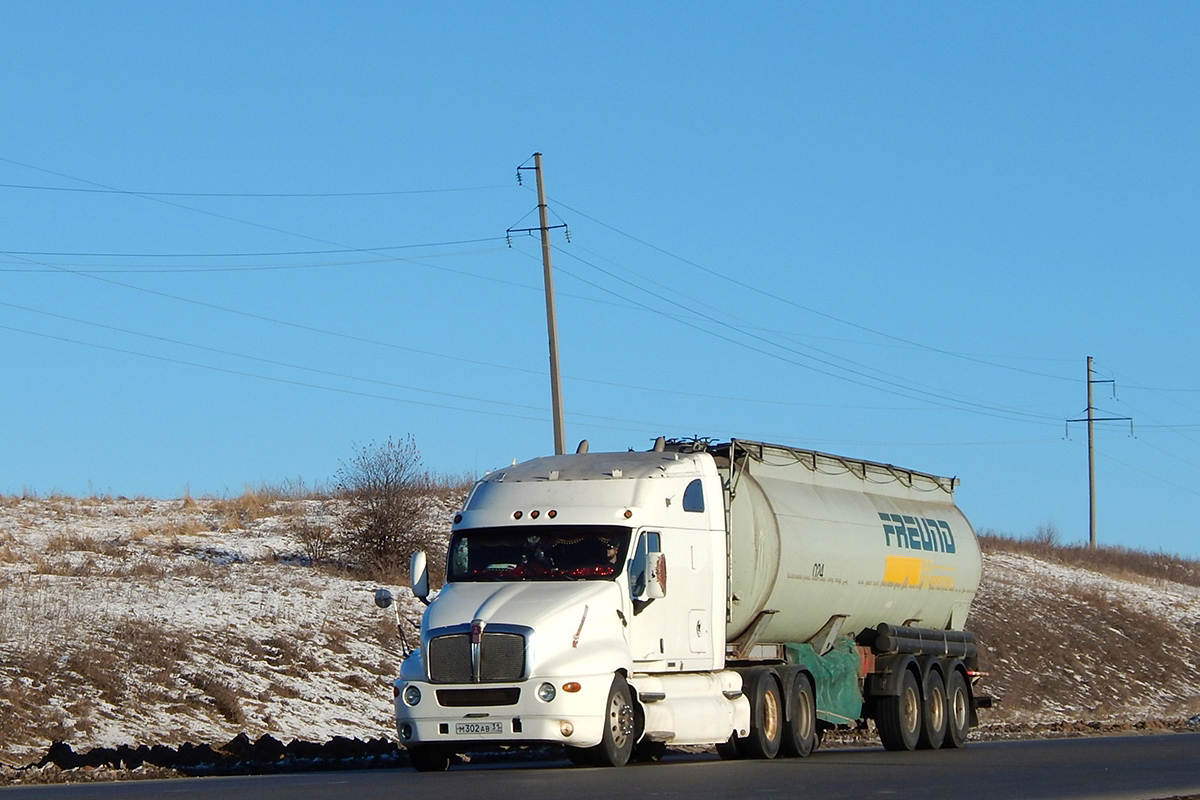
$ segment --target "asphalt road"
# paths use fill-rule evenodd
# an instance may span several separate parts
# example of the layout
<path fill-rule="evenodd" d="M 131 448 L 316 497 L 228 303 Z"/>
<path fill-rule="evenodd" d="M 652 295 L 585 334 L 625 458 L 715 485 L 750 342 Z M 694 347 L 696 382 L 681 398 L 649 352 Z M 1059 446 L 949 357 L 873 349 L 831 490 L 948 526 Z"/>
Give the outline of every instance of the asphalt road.
<path fill-rule="evenodd" d="M 421 774 L 407 769 L 18 787 L 0 788 L 0 800 L 66 798 L 137 798 L 218 797 L 233 800 L 275 800 L 279 798 L 312 798 L 316 800 L 360 800 L 402 798 L 469 800 L 612 800 L 616 798 L 700 800 L 767 799 L 805 794 L 823 798 L 910 797 L 986 800 L 1104 798 L 1131 800 L 1200 794 L 1200 733 L 1010 742 L 972 743 L 957 751 L 890 753 L 877 748 L 820 750 L 808 759 L 724 762 L 708 756 L 676 756 L 658 764 L 640 764 L 618 769 L 572 767 L 566 761 L 457 767 L 447 773 Z"/>

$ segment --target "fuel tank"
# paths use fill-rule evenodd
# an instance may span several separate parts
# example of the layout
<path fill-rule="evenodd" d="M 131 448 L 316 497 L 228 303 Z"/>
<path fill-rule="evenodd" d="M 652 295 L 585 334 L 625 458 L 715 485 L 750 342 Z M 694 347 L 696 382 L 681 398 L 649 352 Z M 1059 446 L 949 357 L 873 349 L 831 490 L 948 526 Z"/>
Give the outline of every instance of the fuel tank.
<path fill-rule="evenodd" d="M 769 444 L 734 440 L 710 450 L 725 481 L 729 549 L 727 613 L 727 642 L 751 635 L 758 642 L 802 642 L 812 639 L 828 625 L 840 626 L 840 633 L 853 633 L 882 623 L 961 631 L 981 578 L 981 556 L 974 531 L 954 502 L 954 480 L 887 465 Z"/>

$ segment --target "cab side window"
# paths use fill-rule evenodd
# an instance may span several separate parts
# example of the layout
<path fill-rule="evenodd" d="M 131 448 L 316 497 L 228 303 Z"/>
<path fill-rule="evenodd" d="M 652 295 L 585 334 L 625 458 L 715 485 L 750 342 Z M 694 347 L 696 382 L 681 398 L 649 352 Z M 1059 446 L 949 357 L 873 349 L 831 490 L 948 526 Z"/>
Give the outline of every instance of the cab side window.
<path fill-rule="evenodd" d="M 683 497 L 683 510 L 686 512 L 704 512 L 704 501 L 702 483 L 700 479 L 695 479 L 686 487 Z"/>

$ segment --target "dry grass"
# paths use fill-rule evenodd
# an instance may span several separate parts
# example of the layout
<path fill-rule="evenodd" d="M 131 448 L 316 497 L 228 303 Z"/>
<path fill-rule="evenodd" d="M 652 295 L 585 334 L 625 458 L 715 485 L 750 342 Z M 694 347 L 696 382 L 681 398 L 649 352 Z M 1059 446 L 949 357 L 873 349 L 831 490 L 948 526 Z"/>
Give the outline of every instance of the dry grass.
<path fill-rule="evenodd" d="M 219 678 L 206 674 L 198 674 L 189 676 L 188 680 L 199 690 L 207 695 L 216 712 L 228 722 L 235 725 L 242 725 L 245 721 L 245 715 L 239 695 L 233 688 Z"/>
<path fill-rule="evenodd" d="M 1133 719 L 1172 708 L 1171 715 L 1183 718 L 1200 679 L 1200 665 L 1180 655 L 1200 650 L 1200 627 L 1193 623 L 1176 624 L 1158 611 L 1141 606 L 1120 584 L 1081 578 L 1071 581 L 1051 577 L 1031 564 L 1029 573 L 990 573 L 985 560 L 985 576 L 966 626 L 978 635 L 981 668 L 989 674 L 986 690 L 1002 698 L 999 706 L 987 719 L 1006 721 L 1050 714 L 1077 720 L 1127 717 Z M 1082 567 L 1123 579 L 1135 574 L 1160 580 L 1161 571 L 1145 568 L 1156 556 L 1088 559 L 1085 552 Z M 1037 556 L 1011 540 L 990 538 L 984 552 L 1013 552 L 1061 562 L 1074 557 L 1073 548 L 1037 546 Z"/>
<path fill-rule="evenodd" d="M 135 525 L 131 533 L 131 539 L 140 540 L 153 536 L 164 537 L 170 539 L 181 536 L 189 536 L 214 530 L 212 526 L 201 518 L 194 516 L 187 516 L 181 519 L 157 520 L 151 523 Z"/>
<path fill-rule="evenodd" d="M 1026 554 L 1042 560 L 1067 566 L 1086 569 L 1117 578 L 1142 577 L 1200 587 L 1200 560 L 1192 560 L 1160 552 L 1155 553 L 1116 546 L 1100 546 L 1093 550 L 1084 545 L 1059 545 L 1057 534 L 1052 526 L 1047 525 L 1039 528 L 1032 538 L 1020 538 L 990 530 L 982 530 L 979 534 L 980 545 L 984 553 L 1012 552 Z"/>

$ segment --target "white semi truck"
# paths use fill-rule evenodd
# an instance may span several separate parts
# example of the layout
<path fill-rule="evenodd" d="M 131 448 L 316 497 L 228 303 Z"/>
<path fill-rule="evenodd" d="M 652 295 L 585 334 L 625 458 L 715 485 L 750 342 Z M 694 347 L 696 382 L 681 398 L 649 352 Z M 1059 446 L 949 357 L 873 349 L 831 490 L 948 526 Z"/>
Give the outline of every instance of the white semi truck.
<path fill-rule="evenodd" d="M 722 757 L 807 756 L 828 728 L 873 722 L 886 749 L 961 747 L 987 698 L 978 697 L 975 638 L 963 627 L 980 580 L 981 558 L 974 532 L 953 501 L 954 480 L 882 464 L 758 442 L 659 441 L 650 452 L 587 453 L 539 458 L 492 472 L 475 484 L 453 521 L 444 587 L 429 601 L 424 554 L 413 554 L 413 591 L 427 603 L 417 648 L 405 658 L 394 686 L 397 733 L 418 770 L 446 770 L 455 753 L 505 744 L 560 744 L 575 762 L 619 766 L 634 758 L 657 759 L 668 745 L 715 744 Z"/>

